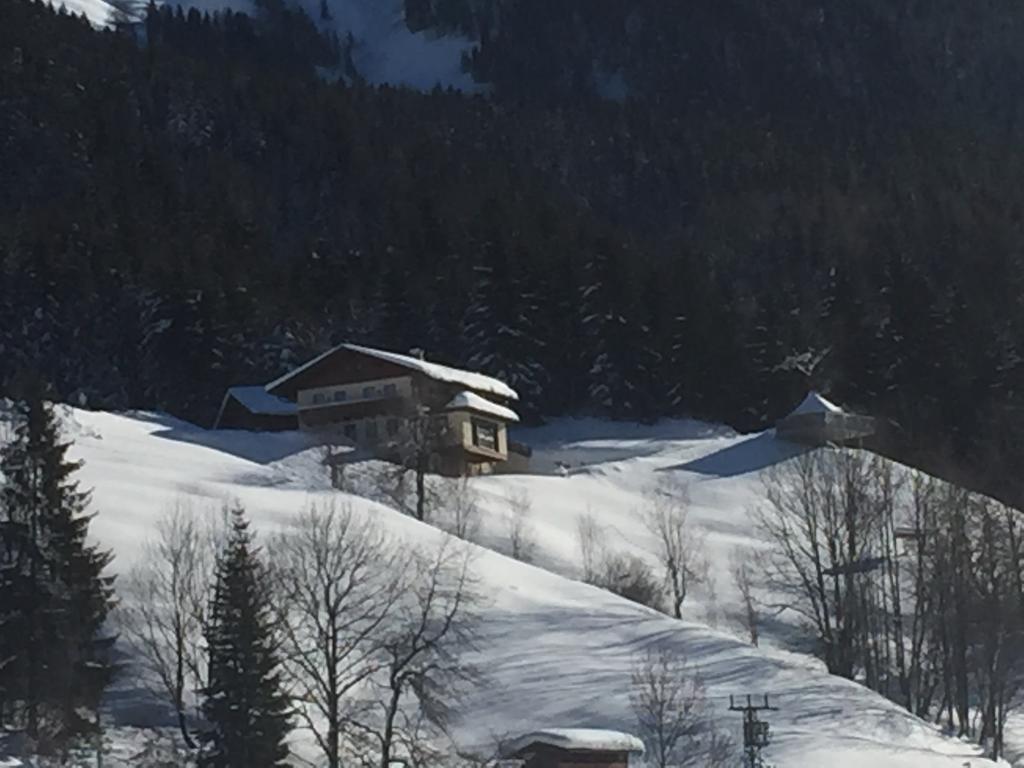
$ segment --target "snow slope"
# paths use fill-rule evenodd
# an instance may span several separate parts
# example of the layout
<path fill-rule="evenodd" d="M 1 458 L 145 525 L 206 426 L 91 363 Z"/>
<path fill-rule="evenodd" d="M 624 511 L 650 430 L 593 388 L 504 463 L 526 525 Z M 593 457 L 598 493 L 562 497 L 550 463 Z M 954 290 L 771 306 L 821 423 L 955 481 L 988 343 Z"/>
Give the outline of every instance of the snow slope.
<path fill-rule="evenodd" d="M 590 727 L 629 731 L 632 724 L 628 699 L 630 668 L 635 652 L 659 645 L 679 650 L 703 676 L 723 724 L 736 732 L 740 722 L 724 710 L 730 694 L 770 692 L 781 709 L 771 719 L 776 739 L 768 756 L 779 766 L 906 768 L 991 765 L 970 745 L 949 739 L 884 699 L 852 683 L 828 675 L 809 657 L 772 649 L 754 649 L 733 636 L 705 593 L 693 605 L 693 617 L 718 616 L 721 630 L 693 621 L 676 621 L 564 576 L 575 573 L 573 531 L 577 514 L 588 510 L 620 545 L 643 552 L 648 545 L 635 517 L 644 491 L 661 475 L 673 472 L 690 483 L 696 517 L 709 531 L 708 545 L 715 561 L 736 546 L 755 546 L 746 512 L 757 494 L 757 469 L 789 455 L 769 434 L 748 438 L 696 423 L 678 422 L 649 429 L 594 422 L 569 422 L 518 434 L 536 447 L 535 463 L 553 466 L 556 459 L 573 465 L 569 476 L 492 477 L 474 480 L 488 515 L 481 541 L 502 546 L 501 528 L 510 489 L 526 490 L 533 500 L 539 567 L 522 564 L 489 550 L 481 550 L 476 566 L 489 598 L 477 659 L 488 674 L 488 683 L 460 704 L 455 733 L 462 746 L 491 747 L 497 737 L 547 728 Z M 222 501 L 236 498 L 246 505 L 260 530 L 284 527 L 300 508 L 314 500 L 348 501 L 374 515 L 396 535 L 419 542 L 435 542 L 439 532 L 370 501 L 328 490 L 320 467 L 302 435 L 206 431 L 162 415 L 95 413 L 68 409 L 68 428 L 75 438 L 74 455 L 85 462 L 80 479 L 95 490 L 92 534 L 115 552 L 117 570 L 128 568 L 162 512 L 182 501 L 213 514 Z M 121 724 L 147 724 L 152 716 L 138 691 L 118 690 L 111 706 Z"/>
<path fill-rule="evenodd" d="M 358 72 L 368 81 L 375 84 L 401 85 L 428 91 L 436 86 L 471 92 L 481 89 L 462 69 L 462 55 L 472 47 L 472 42 L 456 35 L 434 35 L 428 32 L 412 33 L 404 23 L 403 0 L 327 0 L 331 18 L 321 22 L 323 27 L 336 31 L 340 40 L 346 40 L 350 33 L 355 44 L 352 53 L 353 62 Z M 109 24 L 110 6 L 105 0 L 50 0 L 58 7 L 62 1 L 71 12 L 84 14 L 93 25 L 102 26 Z M 253 0 L 169 0 L 171 4 L 213 13 L 228 8 L 250 14 L 254 9 Z M 320 0 L 293 0 L 314 19 L 320 19 Z"/>
<path fill-rule="evenodd" d="M 112 6 L 104 0 L 51 0 L 52 5 L 59 8 L 62 4 L 71 14 L 84 15 L 93 25 L 103 26 L 109 23 L 112 10 Z"/>

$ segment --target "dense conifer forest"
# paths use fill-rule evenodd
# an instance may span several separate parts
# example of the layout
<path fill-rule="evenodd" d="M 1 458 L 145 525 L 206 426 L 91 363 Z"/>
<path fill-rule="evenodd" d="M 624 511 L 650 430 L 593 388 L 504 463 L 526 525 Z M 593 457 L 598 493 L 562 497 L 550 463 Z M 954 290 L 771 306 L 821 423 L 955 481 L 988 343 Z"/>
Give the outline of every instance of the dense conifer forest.
<path fill-rule="evenodd" d="M 23 369 L 38 369 L 66 399 L 102 408 L 161 408 L 202 423 L 211 421 L 225 385 L 263 381 L 343 338 L 400 350 L 421 347 L 434 359 L 473 366 L 510 379 L 529 415 L 595 414 L 633 420 L 689 414 L 751 429 L 770 423 L 812 387 L 890 421 L 884 450 L 930 467 L 955 467 L 976 486 L 1021 501 L 1013 470 L 1024 455 L 1018 432 L 1024 420 L 1022 213 L 1022 7 L 1006 0 L 976 4 L 855 1 L 836 8 L 803 1 L 672 2 L 407 0 L 409 26 L 461 31 L 478 42 L 464 64 L 485 88 L 478 95 L 369 86 L 352 64 L 348 41 L 319 33 L 316 21 L 271 0 L 261 0 L 251 16 L 150 8 L 143 25 L 106 30 L 29 0 L 8 0 L 0 7 L 0 389 L 9 388 Z"/>

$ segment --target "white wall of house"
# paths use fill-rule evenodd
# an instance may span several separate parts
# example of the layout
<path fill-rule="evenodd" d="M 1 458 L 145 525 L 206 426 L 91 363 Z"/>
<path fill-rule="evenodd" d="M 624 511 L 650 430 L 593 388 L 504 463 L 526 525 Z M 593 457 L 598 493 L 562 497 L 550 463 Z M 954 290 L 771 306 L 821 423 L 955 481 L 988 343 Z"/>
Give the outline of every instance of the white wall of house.
<path fill-rule="evenodd" d="M 360 445 L 370 446 L 387 443 L 396 440 L 404 426 L 404 420 L 398 416 L 387 416 L 368 417 L 337 422 L 330 425 L 329 429 L 338 434 L 347 441 Z"/>
<path fill-rule="evenodd" d="M 332 425 L 330 429 L 339 431 L 343 437 L 359 445 L 372 446 L 400 440 L 402 431 L 406 428 L 406 420 L 399 416 L 389 415 L 378 416 L 342 421 Z M 503 457 L 508 456 L 508 442 L 506 425 L 496 420 L 466 412 L 451 412 L 445 415 L 447 432 L 442 441 L 447 445 L 455 445 L 470 449 L 478 445 L 474 441 L 473 421 L 493 427 L 496 439 L 496 453 Z"/>
<path fill-rule="evenodd" d="M 329 386 L 298 391 L 297 404 L 299 409 L 334 406 L 340 404 L 392 398 L 411 398 L 413 394 L 412 381 L 411 377 L 406 376 L 368 381 L 351 384 Z"/>

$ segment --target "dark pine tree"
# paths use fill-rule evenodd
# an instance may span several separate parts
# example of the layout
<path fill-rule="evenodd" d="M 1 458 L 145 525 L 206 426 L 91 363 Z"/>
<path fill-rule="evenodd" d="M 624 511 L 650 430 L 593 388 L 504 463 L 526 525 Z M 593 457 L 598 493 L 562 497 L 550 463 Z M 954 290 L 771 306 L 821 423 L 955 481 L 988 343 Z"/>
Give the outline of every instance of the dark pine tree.
<path fill-rule="evenodd" d="M 494 229 L 483 245 L 484 262 L 474 269 L 475 281 L 463 323 L 467 365 L 472 369 L 486 372 L 505 381 L 519 393 L 523 412 L 534 416 L 542 412 L 542 393 L 549 380 L 541 359 L 545 346 L 537 327 L 540 310 L 536 292 L 523 264 L 523 256 L 510 262 L 498 232 Z"/>
<path fill-rule="evenodd" d="M 622 254 L 612 253 L 612 244 L 602 238 L 595 246 L 584 270 L 584 286 L 580 292 L 579 307 L 584 335 L 584 352 L 589 363 L 588 376 L 589 389 L 588 398 L 591 406 L 614 418 L 644 418 L 651 414 L 645 409 L 650 399 L 644 385 L 651 380 L 650 363 L 654 356 L 648 345 L 644 327 L 635 321 L 635 303 L 630 291 L 631 287 L 622 266 Z"/>
<path fill-rule="evenodd" d="M 0 642 L 0 687 L 2 691 L 4 725 L 23 728 L 40 752 L 58 752 L 96 728 L 94 714 L 113 670 L 107 655 L 113 639 L 99 636 L 113 600 L 113 578 L 102 575 L 112 556 L 87 542 L 89 493 L 81 490 L 72 476 L 81 464 L 67 460 L 68 442 L 61 440 L 57 416 L 42 398 L 42 386 L 28 386 L 28 397 L 13 408 L 14 425 L 12 439 L 0 451 L 0 559 L 0 614 L 4 621 Z"/>
<path fill-rule="evenodd" d="M 207 630 L 208 678 L 203 711 L 209 725 L 200 764 L 204 768 L 266 768 L 283 765 L 289 751 L 285 739 L 290 730 L 289 717 L 290 704 L 281 682 L 266 569 L 254 544 L 243 509 L 236 507 L 232 511 L 230 536 L 218 560 L 216 580 Z"/>

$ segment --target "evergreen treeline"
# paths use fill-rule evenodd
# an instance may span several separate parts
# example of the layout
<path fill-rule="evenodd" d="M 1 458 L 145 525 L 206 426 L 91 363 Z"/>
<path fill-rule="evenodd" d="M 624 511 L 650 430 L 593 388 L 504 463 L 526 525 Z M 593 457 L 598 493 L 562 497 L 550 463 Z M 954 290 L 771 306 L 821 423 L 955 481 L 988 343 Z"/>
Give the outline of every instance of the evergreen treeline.
<path fill-rule="evenodd" d="M 797 401 L 809 383 L 894 423 L 890 453 L 937 468 L 938 457 L 974 467 L 972 481 L 1000 494 L 1019 497 L 1005 469 L 1024 454 L 1019 442 L 1021 302 L 1018 82 L 1023 73 L 1012 34 L 1024 11 L 1008 1 L 977 7 L 946 2 L 921 8 L 863 1 L 828 10 L 805 2 L 664 3 L 408 3 L 409 24 L 467 30 L 481 41 L 466 65 L 493 89 L 487 98 L 343 84 L 324 72 L 347 72 L 345 45 L 318 35 L 310 20 L 265 2 L 256 18 L 154 10 L 137 36 L 92 30 L 82 21 L 24 0 L 0 8 L 0 387 L 22 366 L 35 361 L 65 396 L 103 407 L 159 407 L 202 422 L 210 419 L 225 385 L 266 379 L 342 337 L 402 350 L 422 346 L 433 358 L 481 366 L 511 379 L 533 413 L 598 412 L 629 419 L 692 413 L 748 428 L 764 425 Z"/>
<path fill-rule="evenodd" d="M 30 742 L 29 753 L 65 755 L 78 739 L 96 732 L 100 697 L 114 671 L 108 652 L 115 638 L 101 635 L 104 622 L 113 604 L 113 578 L 103 573 L 112 556 L 86 541 L 90 516 L 87 512 L 89 493 L 81 491 L 73 475 L 80 465 L 65 456 L 70 444 L 60 437 L 58 419 L 38 391 L 14 407 L 12 433 L 0 448 L 0 726 L 6 732 L 23 732 Z"/>
<path fill-rule="evenodd" d="M 27 397 L 11 406 L 0 454 L 0 729 L 7 737 L 18 733 L 26 738 L 14 751 L 24 755 L 53 755 L 65 762 L 73 750 L 99 737 L 101 695 L 115 674 L 111 650 L 116 638 L 105 625 L 114 603 L 114 577 L 107 572 L 113 556 L 88 541 L 89 496 L 72 477 L 81 464 L 66 458 L 70 443 L 61 437 L 59 420 L 37 386 Z M 282 765 L 289 752 L 284 742 L 291 728 L 292 703 L 281 681 L 277 619 L 272 607 L 270 575 L 248 529 L 243 510 L 232 509 L 230 530 L 218 556 L 211 581 L 192 593 L 165 593 L 132 594 L 133 599 L 169 598 L 147 610 L 162 612 L 190 597 L 189 607 L 198 611 L 207 598 L 211 606 L 195 622 L 203 628 L 205 648 L 178 646 L 190 659 L 204 656 L 200 765 L 206 768 L 256 768 Z M 184 634 L 163 631 L 169 624 L 152 623 L 150 627 L 161 642 Z M 198 584 L 202 574 L 176 569 L 175 578 Z M 203 546 L 192 527 L 187 542 L 195 556 Z M 176 674 L 183 676 L 194 667 L 180 665 Z M 175 549 L 181 567 L 184 550 Z"/>

